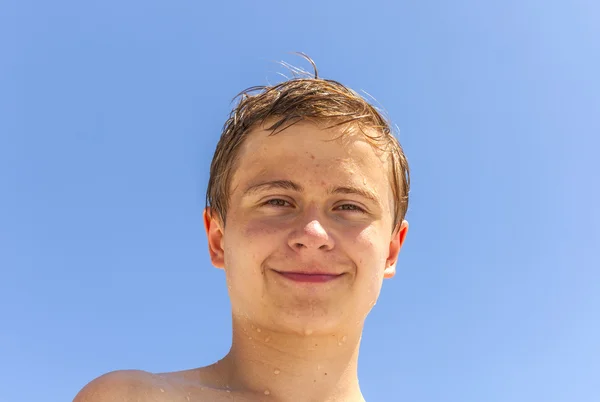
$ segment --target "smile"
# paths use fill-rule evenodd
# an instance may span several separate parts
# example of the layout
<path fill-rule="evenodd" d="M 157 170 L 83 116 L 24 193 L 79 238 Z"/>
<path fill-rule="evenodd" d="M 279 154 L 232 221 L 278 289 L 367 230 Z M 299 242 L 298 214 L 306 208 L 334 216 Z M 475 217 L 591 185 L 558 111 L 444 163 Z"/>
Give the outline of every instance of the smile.
<path fill-rule="evenodd" d="M 286 272 L 273 271 L 285 278 L 295 282 L 308 283 L 322 283 L 329 282 L 336 279 L 340 278 L 344 274 L 334 274 L 312 273 Z"/>

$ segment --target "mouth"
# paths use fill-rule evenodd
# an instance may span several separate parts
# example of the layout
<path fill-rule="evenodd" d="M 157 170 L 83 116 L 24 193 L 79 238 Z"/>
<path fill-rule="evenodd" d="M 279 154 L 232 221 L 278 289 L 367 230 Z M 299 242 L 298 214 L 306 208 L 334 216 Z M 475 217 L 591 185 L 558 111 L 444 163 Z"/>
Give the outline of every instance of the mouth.
<path fill-rule="evenodd" d="M 287 279 L 295 282 L 306 283 L 323 283 L 332 281 L 339 278 L 345 274 L 311 273 L 297 272 L 287 272 L 273 271 Z"/>

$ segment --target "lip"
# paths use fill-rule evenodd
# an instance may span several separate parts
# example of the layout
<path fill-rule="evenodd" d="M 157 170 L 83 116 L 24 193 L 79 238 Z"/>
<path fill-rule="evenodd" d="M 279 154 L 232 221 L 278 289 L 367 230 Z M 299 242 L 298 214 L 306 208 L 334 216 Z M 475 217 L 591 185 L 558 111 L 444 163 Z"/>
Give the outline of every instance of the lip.
<path fill-rule="evenodd" d="M 295 282 L 304 283 L 324 283 L 332 281 L 341 277 L 343 274 L 312 273 L 298 272 L 287 272 L 273 271 L 286 278 Z"/>

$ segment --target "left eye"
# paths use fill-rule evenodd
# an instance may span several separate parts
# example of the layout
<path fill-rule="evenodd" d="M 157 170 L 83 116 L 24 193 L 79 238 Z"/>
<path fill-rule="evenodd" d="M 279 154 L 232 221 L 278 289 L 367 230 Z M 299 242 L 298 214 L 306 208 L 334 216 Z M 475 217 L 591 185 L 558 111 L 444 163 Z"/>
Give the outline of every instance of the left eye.
<path fill-rule="evenodd" d="M 356 211 L 363 212 L 365 211 L 361 208 L 353 204 L 344 204 L 337 207 L 341 209 L 341 210 L 350 211 Z"/>

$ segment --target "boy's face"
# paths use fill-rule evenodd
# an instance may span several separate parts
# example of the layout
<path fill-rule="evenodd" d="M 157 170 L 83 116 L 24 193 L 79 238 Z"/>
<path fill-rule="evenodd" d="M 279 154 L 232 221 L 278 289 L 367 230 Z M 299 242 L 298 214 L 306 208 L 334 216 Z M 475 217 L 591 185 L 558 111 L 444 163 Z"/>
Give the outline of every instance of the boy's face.
<path fill-rule="evenodd" d="M 232 179 L 226 227 L 205 214 L 205 222 L 213 265 L 225 269 L 234 316 L 251 320 L 255 325 L 271 330 L 304 333 L 331 333 L 352 325 L 360 325 L 378 298 L 384 277 L 392 277 L 395 271 L 395 262 L 408 228 L 406 221 L 392 234 L 394 200 L 389 178 L 389 165 L 359 134 L 339 140 L 328 141 L 342 133 L 340 128 L 323 130 L 309 123 L 299 123 L 271 137 L 268 131 L 256 128 L 246 139 L 239 156 L 239 163 Z"/>

